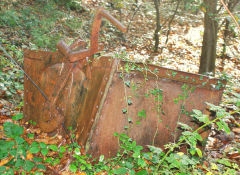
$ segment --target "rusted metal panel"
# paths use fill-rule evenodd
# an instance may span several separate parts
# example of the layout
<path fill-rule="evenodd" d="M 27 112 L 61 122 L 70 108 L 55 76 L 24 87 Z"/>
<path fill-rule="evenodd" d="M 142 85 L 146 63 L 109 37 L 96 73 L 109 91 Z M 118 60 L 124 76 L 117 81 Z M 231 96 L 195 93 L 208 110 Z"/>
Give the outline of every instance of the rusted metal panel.
<path fill-rule="evenodd" d="M 48 94 L 49 89 L 53 90 L 53 87 L 45 88 L 46 90 L 44 91 L 44 95 L 38 90 L 27 77 L 25 77 L 24 86 L 24 116 L 26 120 L 33 120 L 39 123 L 43 122 L 42 117 L 44 118 L 45 116 L 44 114 L 45 108 L 48 104 L 48 97 L 44 96 L 46 94 Z M 24 66 L 25 71 L 34 81 L 39 87 L 40 89 L 44 89 L 44 86 L 41 81 L 42 74 L 46 69 L 46 68 L 50 67 L 54 65 L 58 62 L 59 64 L 59 59 L 64 59 L 62 56 L 57 53 L 50 52 L 36 51 L 25 51 Z M 54 115 L 53 114 L 53 118 L 57 118 L 53 120 L 52 125 L 52 130 L 56 129 L 59 124 L 61 119 L 59 119 L 59 117 L 55 117 L 58 115 L 58 112 L 51 111 Z M 40 124 L 42 128 L 49 128 L 44 125 Z M 49 131 L 43 129 L 43 130 L 47 132 Z"/>
<path fill-rule="evenodd" d="M 214 88 L 219 83 L 219 79 L 213 79 L 200 75 L 187 73 L 155 66 L 148 66 L 149 70 L 155 71 L 155 73 L 134 71 L 129 72 L 122 78 L 120 78 L 122 73 L 121 71 L 114 71 L 112 80 L 110 78 L 110 85 L 106 92 L 106 97 L 103 101 L 103 107 L 99 111 L 93 128 L 87 144 L 88 152 L 95 156 L 102 154 L 108 157 L 113 155 L 117 152 L 118 146 L 118 139 L 112 135 L 116 132 L 121 133 L 128 133 L 139 145 L 153 145 L 161 147 L 165 144 L 175 141 L 181 132 L 177 129 L 177 122 L 182 122 L 196 128 L 197 127 L 189 116 L 185 115 L 184 113 L 193 111 L 191 109 L 198 109 L 204 111 L 206 114 L 206 106 L 205 102 L 209 102 L 214 104 L 218 104 L 222 96 L 223 88 L 218 90 Z M 202 131 L 203 138 L 207 137 L 208 132 Z M 141 114 L 141 111 L 145 111 L 146 116 L 139 116 L 139 111 Z M 181 99 L 185 92 L 189 95 L 185 99 Z M 126 98 L 131 99 L 132 104 L 128 105 Z M 123 79 L 126 82 L 131 82 L 129 87 L 124 84 Z M 123 66 L 124 62 L 120 62 L 118 68 Z M 156 95 L 161 95 L 158 101 L 156 101 Z M 127 109 L 127 113 L 123 114 L 122 109 Z M 153 95 L 155 91 L 163 94 L 157 94 Z M 145 65 L 138 64 L 142 67 L 145 67 Z M 181 112 L 184 108 L 185 111 Z"/>
<path fill-rule="evenodd" d="M 76 135 L 78 140 L 81 145 L 85 145 L 86 142 L 89 136 L 89 134 L 92 128 L 97 113 L 108 82 L 109 77 L 111 72 L 111 68 L 114 63 L 113 59 L 112 59 L 108 57 L 105 57 L 101 59 L 95 59 L 92 64 L 91 67 L 91 79 L 87 80 L 85 88 L 86 88 L 86 95 L 84 101 L 78 104 L 81 105 L 83 109 L 79 116 L 78 115 L 77 125 L 78 123 L 77 131 Z"/>

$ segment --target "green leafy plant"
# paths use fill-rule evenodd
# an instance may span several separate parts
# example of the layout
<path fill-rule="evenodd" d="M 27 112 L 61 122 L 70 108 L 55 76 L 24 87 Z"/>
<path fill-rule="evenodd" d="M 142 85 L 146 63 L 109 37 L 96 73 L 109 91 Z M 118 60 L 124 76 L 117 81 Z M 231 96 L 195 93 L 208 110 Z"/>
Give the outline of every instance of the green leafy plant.
<path fill-rule="evenodd" d="M 177 104 L 178 104 L 181 100 L 184 104 L 187 98 L 188 98 L 191 93 L 193 93 L 196 87 L 192 87 L 187 84 L 183 84 L 181 87 L 182 91 L 182 93 L 178 95 L 178 97 L 174 99 L 174 103 Z"/>
<path fill-rule="evenodd" d="M 28 158 L 30 154 L 34 154 L 38 151 L 33 146 L 29 145 L 27 141 L 22 137 L 24 129 L 23 127 L 16 124 L 12 122 L 6 122 L 3 124 L 3 128 L 4 134 L 6 138 L 4 141 L 4 139 L 0 140 L 0 158 L 1 162 L 0 171 L 1 174 L 14 174 L 14 172 L 24 173 L 25 172 L 30 172 L 34 169 L 37 173 L 38 172 L 44 171 L 46 168 L 44 164 L 43 166 L 42 159 L 37 156 L 32 159 Z M 21 120 L 22 116 L 23 115 L 17 115 L 13 117 L 13 121 Z"/>
<path fill-rule="evenodd" d="M 12 10 L 7 10 L 5 11 L 0 13 L 0 24 L 2 25 L 6 25 L 12 27 L 17 27 L 15 26 L 19 25 L 20 21 L 19 17 L 16 11 Z"/>
<path fill-rule="evenodd" d="M 19 70 L 19 68 L 15 65 L 7 58 L 6 59 L 5 55 L 0 55 L 0 96 L 1 98 L 5 98 L 12 102 L 14 104 L 18 104 L 22 101 L 23 83 L 23 72 Z M 13 45 L 8 41 L 4 40 L 6 39 L 1 38 L 0 41 L 1 45 L 3 44 L 8 51 L 10 55 L 15 57 L 15 61 L 19 63 L 21 66 L 23 54 L 22 53 L 17 46 Z"/>
<path fill-rule="evenodd" d="M 135 141 L 130 138 L 125 134 L 124 133 L 120 134 L 118 133 L 113 134 L 117 137 L 118 137 L 120 144 L 120 149 L 117 155 L 114 159 L 114 161 L 118 162 L 118 165 L 121 167 L 116 167 L 113 169 L 113 173 L 116 174 L 135 174 L 135 170 L 133 169 L 137 169 L 139 168 L 143 169 L 147 168 L 147 164 L 142 154 L 143 147 L 138 145 L 137 145 L 136 141 Z"/>
<path fill-rule="evenodd" d="M 28 142 L 24 136 L 24 128 L 16 123 L 23 118 L 23 114 L 18 114 L 12 117 L 14 122 L 5 122 L 3 125 L 3 130 L 5 139 L 0 140 L 0 158 L 1 162 L 0 171 L 1 174 L 13 174 L 16 172 L 24 174 L 26 173 L 30 173 L 34 172 L 36 174 L 40 174 L 46 171 L 46 166 L 50 165 L 54 166 L 60 163 L 61 158 L 62 158 L 66 151 L 66 147 L 62 146 L 58 147 L 57 145 L 51 144 L 49 145 L 45 143 L 41 142 L 32 141 Z M 32 136 L 27 139 L 33 140 L 35 135 L 30 135 Z"/>
<path fill-rule="evenodd" d="M 3 92 L 4 91 L 5 96 L 9 98 L 9 97 L 13 98 L 13 96 L 17 95 L 18 91 L 23 91 L 23 74 L 20 70 L 16 68 L 12 68 L 5 72 L 0 71 L 0 88 Z"/>
<path fill-rule="evenodd" d="M 78 171 L 84 171 L 90 173 L 91 173 L 93 168 L 92 169 L 92 165 L 89 160 L 89 156 L 87 155 L 82 154 L 80 150 L 82 148 L 76 143 L 78 142 L 73 142 L 75 143 L 73 147 L 68 150 L 69 151 L 72 153 L 73 157 L 73 159 L 71 163 L 70 162 L 70 166 L 69 168 L 71 172 L 76 173 Z"/>
<path fill-rule="evenodd" d="M 168 150 L 161 160 L 160 161 L 157 166 L 156 173 L 158 169 L 162 169 L 166 160 L 169 161 L 169 157 L 172 153 L 173 155 L 174 150 L 180 147 L 181 145 L 186 144 L 189 146 L 188 151 L 191 154 L 187 156 L 192 156 L 191 166 L 196 165 L 201 162 L 199 158 L 203 157 L 202 151 L 197 147 L 197 143 L 203 141 L 202 137 L 201 136 L 198 132 L 207 127 L 213 124 L 214 124 L 219 127 L 216 128 L 227 133 L 231 132 L 227 124 L 223 119 L 230 114 L 227 112 L 222 108 L 208 103 L 209 107 L 210 105 L 210 110 L 215 111 L 216 113 L 216 118 L 212 119 L 207 115 L 202 114 L 202 112 L 198 110 L 193 110 L 192 116 L 197 122 L 201 122 L 202 124 L 200 127 L 193 131 L 191 127 L 185 124 L 179 123 L 179 125 L 184 131 L 180 137 L 178 142 L 166 145 L 166 147 Z M 239 168 L 236 164 L 231 164 L 231 172 L 232 172 L 236 173 Z M 184 171 L 180 167 L 178 162 L 173 163 L 178 165 L 179 166 L 174 168 L 179 168 L 179 170 Z M 194 171 L 198 168 L 195 167 L 191 170 Z M 171 160 L 175 160 L 176 156 L 175 158 Z M 184 169 L 186 170 L 186 166 Z M 220 166 L 222 165 L 217 165 Z"/>
<path fill-rule="evenodd" d="M 71 130 L 70 134 L 71 144 L 58 146 L 53 144 L 48 145 L 42 142 L 37 142 L 32 139 L 30 143 L 23 138 L 24 128 L 15 123 L 23 118 L 22 114 L 16 115 L 12 118 L 14 122 L 5 122 L 3 126 L 4 139 L 0 140 L 0 174 L 13 174 L 14 172 L 29 173 L 44 173 L 46 170 L 46 166 L 56 166 L 60 164 L 61 160 L 66 154 L 70 154 L 72 158 L 68 168 L 72 173 L 83 172 L 90 174 L 102 173 L 115 174 L 128 174 L 137 175 L 160 174 L 217 174 L 236 174 L 240 167 L 235 163 L 226 158 L 218 159 L 211 162 L 211 167 L 202 166 L 203 156 L 202 150 L 198 148 L 197 144 L 203 141 L 199 131 L 211 125 L 216 125 L 217 129 L 229 133 L 230 130 L 227 124 L 223 119 L 230 114 L 221 107 L 210 104 L 208 104 L 210 110 L 215 112 L 216 116 L 213 120 L 210 116 L 204 114 L 198 110 L 193 110 L 191 116 L 195 121 L 202 124 L 200 127 L 194 130 L 189 126 L 180 122 L 178 126 L 182 128 L 183 132 L 178 141 L 174 143 L 165 144 L 165 151 L 152 145 L 147 145 L 148 151 L 144 147 L 139 145 L 127 135 L 123 133 L 117 133 L 113 134 L 119 139 L 119 146 L 120 148 L 116 156 L 106 160 L 103 155 L 99 157 L 98 161 L 93 164 L 90 156 L 81 152 L 81 148 L 77 143 L 75 134 Z M 179 151 L 179 148 L 184 145 L 188 146 L 186 152 Z M 143 111 L 140 115 L 144 115 Z"/>
<path fill-rule="evenodd" d="M 15 8 L 14 6 L 9 10 L 5 10 L 1 11 L 0 16 L 0 25 L 6 27 L 11 27 L 11 29 L 18 31 L 19 38 L 16 44 L 27 45 L 34 49 L 43 48 L 52 50 L 56 50 L 56 44 L 60 39 L 65 31 L 58 30 L 58 26 L 59 20 L 63 20 L 62 24 L 66 27 L 65 28 L 71 32 L 71 35 L 75 34 L 77 36 L 79 35 L 78 32 L 82 25 L 81 18 L 73 18 L 67 13 L 63 13 L 61 9 L 59 8 L 59 4 L 58 0 L 54 1 L 54 0 L 48 1 L 34 1 L 34 7 L 30 6 L 26 6 L 22 8 Z M 62 1 L 63 5 L 70 10 L 82 11 L 83 9 L 81 5 L 81 1 L 76 1 L 70 0 L 68 1 Z M 31 43 L 27 43 L 26 40 L 30 37 L 31 39 Z M 43 14 L 45 15 L 38 15 Z"/>

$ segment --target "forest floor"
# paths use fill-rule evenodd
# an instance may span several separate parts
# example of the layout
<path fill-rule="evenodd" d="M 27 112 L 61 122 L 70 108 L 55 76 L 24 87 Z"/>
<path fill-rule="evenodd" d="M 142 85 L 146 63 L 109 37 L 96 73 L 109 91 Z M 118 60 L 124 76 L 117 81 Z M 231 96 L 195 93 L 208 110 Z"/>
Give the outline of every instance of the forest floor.
<path fill-rule="evenodd" d="M 103 0 L 83 0 L 81 6 L 72 6 L 72 11 L 60 6 L 58 13 L 65 13 L 58 16 L 50 13 L 51 9 L 49 5 L 46 14 L 41 9 L 41 2 L 33 1 L 14 1 L 10 3 L 3 0 L 0 4 L 0 12 L 3 13 L 4 9 L 9 9 L 8 14 L 0 16 L 0 42 L 13 57 L 18 61 L 20 65 L 23 64 L 23 49 L 32 49 L 55 50 L 55 45 L 59 39 L 63 39 L 69 43 L 80 37 L 84 40 L 88 42 L 94 13 L 99 6 L 105 7 L 110 13 L 121 21 L 127 27 L 127 31 L 124 35 L 108 23 L 104 21 L 102 27 L 99 42 L 104 45 L 104 49 L 98 54 L 105 55 L 114 55 L 118 53 L 126 52 L 129 59 L 135 62 L 140 62 L 149 63 L 173 69 L 194 73 L 198 72 L 201 51 L 203 30 L 203 14 L 201 11 L 196 14 L 190 10 L 188 11 L 179 10 L 171 24 L 171 29 L 169 35 L 167 36 L 169 29 L 168 25 L 175 8 L 175 5 L 167 3 L 161 6 L 161 22 L 162 26 L 160 37 L 159 52 L 153 52 L 153 48 L 154 44 L 153 35 L 155 28 L 155 11 L 153 3 L 149 2 L 143 2 L 136 5 L 127 2 L 121 4 L 121 10 L 109 3 Z M 222 32 L 219 32 L 217 51 L 216 70 L 216 77 L 220 77 L 224 73 L 230 77 L 220 105 L 229 112 L 235 111 L 233 118 L 226 119 L 231 129 L 231 136 L 215 132 L 214 127 L 209 138 L 210 141 L 205 153 L 209 159 L 214 158 L 220 158 L 226 156 L 233 161 L 239 163 L 240 159 L 240 129 L 239 127 L 240 119 L 240 42 L 239 37 L 228 37 L 226 52 L 222 57 L 221 55 L 224 41 Z M 23 95 L 23 79 L 15 76 L 14 78 L 1 78 L 0 87 L 0 124 L 11 120 L 11 116 L 22 111 L 23 105 L 22 101 Z M 63 139 L 60 135 L 53 138 L 41 132 L 39 128 L 29 125 L 29 123 L 22 123 L 27 132 L 38 134 L 37 140 L 50 144 L 61 144 Z M 0 51 L 1 61 L 1 76 L 9 77 L 7 75 L 15 73 L 18 68 L 9 64 L 7 60 L 3 57 L 3 52 Z M 29 15 L 29 8 L 32 14 L 32 22 L 23 19 L 25 15 Z M 16 81 L 14 85 L 7 83 L 6 79 L 9 81 Z M 46 19 L 45 23 L 40 22 L 40 19 Z M 43 33 L 36 31 L 38 30 L 44 31 Z M 13 85 L 15 89 L 10 90 Z M 7 64 L 4 68 L 3 64 Z M 0 125 L 0 129 L 4 128 Z"/>

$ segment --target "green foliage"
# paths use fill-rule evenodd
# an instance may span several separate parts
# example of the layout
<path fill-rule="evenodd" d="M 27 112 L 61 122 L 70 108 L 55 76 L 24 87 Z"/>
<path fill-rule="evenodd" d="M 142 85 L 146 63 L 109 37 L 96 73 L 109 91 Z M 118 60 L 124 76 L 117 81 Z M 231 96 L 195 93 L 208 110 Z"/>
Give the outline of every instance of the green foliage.
<path fill-rule="evenodd" d="M 81 148 L 76 141 L 75 135 L 71 130 L 70 135 L 72 141 L 71 144 L 58 146 L 54 144 L 46 144 L 42 142 L 37 142 L 33 140 L 29 143 L 23 138 L 24 128 L 21 126 L 12 122 L 4 122 L 3 129 L 6 140 L 0 140 L 0 161 L 7 160 L 6 163 L 0 166 L 0 174 L 13 174 L 14 172 L 29 173 L 44 173 L 47 166 L 57 166 L 65 156 L 63 155 L 71 155 L 72 158 L 68 169 L 73 173 L 82 172 L 89 174 L 103 173 L 114 174 L 127 174 L 136 175 L 141 174 L 145 175 L 150 174 L 197 174 L 205 174 L 206 170 L 210 174 L 236 174 L 240 167 L 235 163 L 226 158 L 213 160 L 210 167 L 203 167 L 200 169 L 197 167 L 201 167 L 203 155 L 202 150 L 197 147 L 197 144 L 202 142 L 203 140 L 201 136 L 198 132 L 204 128 L 214 124 L 219 127 L 216 128 L 229 133 L 229 128 L 227 124 L 223 119 L 230 114 L 221 107 L 209 104 L 211 110 L 216 113 L 216 118 L 212 119 L 198 110 L 193 110 L 191 116 L 195 121 L 202 124 L 200 127 L 194 130 L 188 125 L 180 122 L 179 125 L 183 130 L 182 134 L 177 142 L 171 143 L 165 145 L 165 151 L 152 145 L 147 145 L 148 151 L 141 146 L 127 135 L 123 133 L 116 133 L 114 134 L 119 140 L 120 149 L 115 157 L 106 160 L 103 155 L 99 157 L 99 160 L 93 164 L 91 158 L 91 156 L 81 153 Z M 183 145 L 187 145 L 187 153 L 179 152 L 179 147 Z M 15 122 L 23 118 L 23 114 L 18 114 L 12 117 Z M 139 114 L 143 118 L 146 114 L 143 109 Z M 28 157 L 33 154 L 32 158 Z M 205 168 L 205 173 L 202 169 Z"/>
<path fill-rule="evenodd" d="M 160 89 L 155 88 L 155 89 L 150 90 L 150 94 L 154 96 L 155 103 L 156 102 L 162 102 L 163 100 L 163 91 Z"/>
<path fill-rule="evenodd" d="M 138 113 L 138 117 L 141 119 L 146 118 L 146 110 L 142 109 L 144 110 L 139 111 Z"/>
<path fill-rule="evenodd" d="M 18 92 L 24 91 L 23 90 L 23 72 L 19 70 L 19 68 L 15 65 L 3 55 L 0 55 L 0 92 L 2 93 L 2 97 L 4 97 L 8 99 L 14 99 L 18 104 L 20 100 L 21 102 L 21 97 L 18 96 Z M 0 38 L 0 43 L 4 44 L 10 55 L 14 56 L 16 60 L 14 60 L 20 64 L 22 63 L 22 58 L 23 56 L 22 51 L 19 50 L 16 46 L 11 44 L 2 38 Z"/>
<path fill-rule="evenodd" d="M 46 169 L 45 165 L 42 164 L 42 159 L 36 156 L 32 160 L 27 158 L 28 153 L 36 153 L 38 152 L 35 145 L 35 147 L 34 147 L 28 144 L 25 139 L 22 138 L 24 128 L 20 126 L 17 124 L 10 122 L 4 122 L 3 127 L 4 135 L 9 139 L 5 140 L 0 140 L 0 159 L 1 161 L 6 160 L 6 163 L 1 166 L 0 167 L 0 173 L 3 174 L 14 174 L 14 172 L 22 173 L 26 172 L 30 172 L 34 169 L 37 173 Z M 15 120 L 20 120 L 22 117 L 21 113 L 17 115 L 12 118 Z M 36 141 L 34 145 L 38 144 Z"/>
<path fill-rule="evenodd" d="M 68 10 L 79 11 L 77 12 L 81 12 L 85 9 L 82 7 L 82 1 L 80 0 L 54 0 L 55 3 L 59 5 L 65 6 Z"/>
<path fill-rule="evenodd" d="M 32 35 L 33 41 L 38 47 L 43 48 L 48 48 L 52 49 L 55 48 L 56 42 L 61 38 L 60 33 L 54 31 L 57 24 L 58 19 L 63 17 L 63 13 L 62 13 L 58 10 L 56 5 L 52 3 L 46 3 L 43 7 L 39 8 L 38 14 L 39 13 L 45 13 L 44 17 L 43 19 L 39 19 L 38 16 L 34 16 L 35 20 L 34 19 L 35 23 L 36 24 L 31 26 L 30 34 Z M 42 6 L 40 3 L 38 6 Z"/>
<path fill-rule="evenodd" d="M 0 16 L 0 25 L 4 27 L 11 27 L 11 30 L 17 30 L 22 37 L 19 38 L 19 40 L 23 40 L 19 43 L 29 45 L 29 43 L 26 43 L 27 38 L 31 37 L 32 42 L 30 46 L 34 49 L 41 48 L 46 48 L 54 51 L 57 41 L 62 37 L 64 31 L 58 30 L 59 20 L 63 20 L 62 23 L 65 27 L 67 29 L 71 31 L 71 33 L 79 29 L 82 25 L 81 20 L 72 18 L 67 14 L 63 13 L 61 8 L 57 4 L 62 2 L 64 6 L 66 6 L 69 10 L 73 10 L 82 11 L 81 1 L 76 1 L 71 0 L 67 1 L 53 0 L 48 1 L 35 1 L 33 6 L 26 6 L 22 8 L 14 8 L 14 7 L 9 10 L 5 10 L 1 11 Z"/>
<path fill-rule="evenodd" d="M 19 136 L 23 134 L 23 127 L 21 127 L 11 122 L 5 122 L 3 125 L 4 129 L 4 133 L 7 137 L 11 138 L 15 139 L 13 138 L 18 138 Z"/>
<path fill-rule="evenodd" d="M 189 96 L 193 91 L 194 93 L 195 87 L 193 86 L 189 86 L 188 84 L 184 84 L 181 86 L 182 92 L 182 93 L 178 95 L 178 97 L 174 99 L 174 103 L 177 104 L 181 101 L 184 103 L 185 103 L 185 101 Z"/>
<path fill-rule="evenodd" d="M 4 91 L 6 97 L 9 98 L 13 98 L 16 94 L 17 96 L 17 91 L 22 90 L 23 92 L 23 74 L 20 70 L 16 68 L 12 68 L 12 69 L 7 70 L 4 72 L 0 71 L 0 88 L 3 92 Z"/>
<path fill-rule="evenodd" d="M 221 123 L 221 127 L 216 128 L 227 133 L 229 132 L 229 128 L 227 124 L 224 120 L 224 118 L 230 114 L 227 112 L 221 107 L 210 104 L 207 104 L 210 106 L 210 110 L 215 111 L 216 113 L 216 118 L 212 119 L 212 120 L 206 115 L 202 114 L 202 112 L 198 110 L 193 110 L 193 112 L 191 116 L 192 117 L 198 122 L 203 123 L 200 127 L 193 131 L 191 127 L 185 124 L 179 123 L 180 127 L 184 130 L 185 130 L 180 137 L 178 142 L 170 144 L 165 145 L 168 150 L 169 150 L 160 161 L 160 163 L 158 163 L 158 170 L 162 168 L 165 161 L 173 161 L 173 164 L 170 164 L 170 167 L 179 169 L 181 173 L 183 172 L 187 174 L 191 174 L 190 172 L 196 171 L 196 165 L 200 163 L 201 163 L 201 159 L 203 156 L 202 151 L 197 147 L 197 143 L 199 143 L 203 141 L 202 137 L 201 136 L 198 132 L 202 130 L 204 128 L 213 125 L 211 124 L 220 125 L 217 123 Z M 183 157 L 186 157 L 186 162 L 179 163 L 178 159 L 182 161 L 182 159 L 179 159 L 178 156 L 173 151 L 180 147 L 178 146 L 185 144 L 187 144 L 189 148 L 188 149 L 189 154 Z M 235 174 L 239 168 L 234 162 L 232 165 L 231 163 L 231 168 L 227 168 L 227 171 L 231 171 L 231 173 Z M 221 174 L 221 162 L 220 164 L 216 164 L 217 169 L 216 167 L 214 170 L 214 174 Z M 191 171 L 190 171 L 189 166 L 186 167 L 184 163 L 188 162 L 191 168 Z M 227 162 L 230 160 L 226 159 L 225 158 L 226 161 L 223 162 Z M 181 153 L 176 153 L 181 155 L 183 154 Z M 215 170 L 219 170 L 218 172 Z M 230 165 L 229 162 L 228 165 Z M 208 171 L 211 172 L 211 170 Z"/>
<path fill-rule="evenodd" d="M 123 108 L 122 111 L 123 114 L 126 114 L 127 113 L 127 109 L 125 108 Z"/>
<path fill-rule="evenodd" d="M 115 133 L 115 136 L 118 137 L 120 144 L 120 148 L 119 152 L 115 158 L 113 158 L 117 163 L 117 168 L 113 169 L 114 174 L 167 174 L 184 173 L 182 172 L 188 173 L 192 171 L 189 171 L 201 161 L 196 158 L 183 154 L 185 153 L 171 151 L 171 153 L 167 155 L 159 148 L 149 145 L 149 152 L 144 152 L 142 146 L 137 145 L 135 141 L 130 138 L 125 134 L 121 134 Z M 161 168 L 157 166 L 160 161 L 161 163 Z"/>
<path fill-rule="evenodd" d="M 113 134 L 117 137 L 118 137 L 120 144 L 120 149 L 116 157 L 114 158 L 113 158 L 116 163 L 117 161 L 117 164 L 113 162 L 112 166 L 120 166 L 113 169 L 114 175 L 115 173 L 120 174 L 127 174 L 127 173 L 131 174 L 135 174 L 134 168 L 135 169 L 139 169 L 137 168 L 144 169 L 148 166 L 143 156 L 142 149 L 143 151 L 143 147 L 139 145 L 137 145 L 136 141 L 135 141 L 130 138 L 125 134 L 123 133 L 121 134 L 117 133 Z"/>
<path fill-rule="evenodd" d="M 1 12 L 0 15 L 0 24 L 2 25 L 6 25 L 10 27 L 17 27 L 15 26 L 19 25 L 19 16 L 18 16 L 16 11 L 12 10 L 6 10 L 5 12 Z"/>
<path fill-rule="evenodd" d="M 197 13 L 200 9 L 202 1 L 198 0 L 183 0 L 183 7 L 185 11 L 187 11 L 197 14 Z"/>

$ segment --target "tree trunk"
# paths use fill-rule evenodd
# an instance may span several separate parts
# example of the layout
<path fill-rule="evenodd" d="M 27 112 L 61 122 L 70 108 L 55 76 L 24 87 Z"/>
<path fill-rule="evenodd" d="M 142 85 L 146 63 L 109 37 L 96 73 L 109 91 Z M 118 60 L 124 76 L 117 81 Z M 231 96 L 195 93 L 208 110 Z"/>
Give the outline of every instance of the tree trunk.
<path fill-rule="evenodd" d="M 206 6 L 206 11 L 204 15 L 204 32 L 203 39 L 201 56 L 200 60 L 200 64 L 199 73 L 202 74 L 213 73 L 214 76 L 215 72 L 215 65 L 216 55 L 216 51 L 218 24 L 216 19 L 215 19 L 217 11 L 216 9 L 217 5 L 217 0 L 204 0 L 205 8 Z"/>
<path fill-rule="evenodd" d="M 158 0 L 154 0 L 154 3 L 156 11 L 156 27 L 154 35 L 155 44 L 154 48 L 154 52 L 157 52 L 158 51 L 159 41 L 159 31 L 161 30 L 160 17 L 160 13 L 159 9 L 160 1 Z"/>

